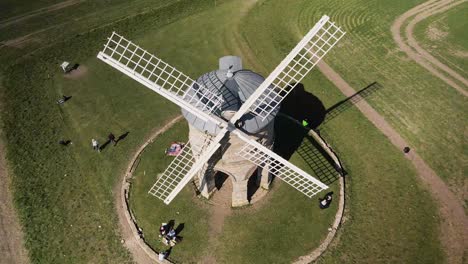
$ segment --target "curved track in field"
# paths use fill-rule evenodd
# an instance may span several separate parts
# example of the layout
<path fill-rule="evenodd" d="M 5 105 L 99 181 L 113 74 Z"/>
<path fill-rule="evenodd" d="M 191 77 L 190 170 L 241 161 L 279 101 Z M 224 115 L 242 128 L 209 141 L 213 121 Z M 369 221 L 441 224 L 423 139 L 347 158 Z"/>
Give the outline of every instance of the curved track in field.
<path fill-rule="evenodd" d="M 391 31 L 394 39 L 398 46 L 413 60 L 425 68 L 432 74 L 445 82 L 463 95 L 468 97 L 468 81 L 455 71 L 439 61 L 420 46 L 414 36 L 414 27 L 421 21 L 431 16 L 448 10 L 468 0 L 455 1 L 451 0 L 429 0 L 409 10 L 396 19 L 391 27 Z M 442 219 L 441 224 L 440 236 L 447 257 L 448 263 L 462 263 L 468 246 L 468 220 L 462 204 L 447 186 L 425 162 L 414 151 L 408 157 L 413 163 L 424 183 L 428 185 L 433 196 L 439 204 L 439 213 Z M 401 138 L 395 138 L 393 139 L 389 136 L 393 144 L 401 148 L 407 145 Z M 391 127 L 385 134 L 396 134 Z M 402 27 L 406 25 L 404 29 L 406 41 L 402 35 Z M 371 107 L 368 105 L 361 108 Z M 378 128 L 378 125 L 373 122 Z"/>
<path fill-rule="evenodd" d="M 445 82 L 463 95 L 468 97 L 468 81 L 457 72 L 438 60 L 420 46 L 414 36 L 414 29 L 417 23 L 431 16 L 448 10 L 467 1 L 467 0 L 454 1 L 452 0 L 430 0 L 409 10 L 395 20 L 391 28 L 392 35 L 395 41 L 401 50 L 405 52 L 408 56 L 427 70 L 432 74 Z M 402 27 L 405 26 L 404 28 L 405 36 L 402 35 Z"/>
<path fill-rule="evenodd" d="M 182 115 L 180 115 L 170 121 L 161 128 L 150 135 L 143 145 L 142 144 L 134 154 L 131 159 L 124 174 L 122 174 L 121 179 L 115 187 L 114 190 L 114 201 L 117 212 L 120 232 L 123 239 L 123 243 L 132 255 L 135 262 L 138 263 L 171 263 L 167 261 L 160 262 L 158 259 L 157 253 L 146 244 L 140 237 L 134 222 L 133 222 L 127 202 L 127 198 L 129 187 L 128 181 L 132 176 L 133 171 L 135 168 L 135 163 L 144 149 L 151 143 L 161 134 L 165 132 L 182 119 Z"/>
<path fill-rule="evenodd" d="M 450 190 L 443 180 L 436 174 L 414 150 L 413 150 L 405 156 L 413 163 L 419 177 L 428 188 L 431 194 L 437 201 L 441 218 L 440 229 L 440 237 L 447 259 L 447 263 L 463 263 L 464 253 L 467 247 L 466 243 L 468 240 L 468 220 L 466 216 L 462 205 L 454 194 Z M 355 105 L 367 119 L 388 138 L 393 145 L 400 149 L 409 145 L 390 125 L 380 114 L 367 103 L 364 98 Z M 342 77 L 322 60 L 317 66 L 324 75 L 346 96 L 353 96 L 356 92 Z"/>

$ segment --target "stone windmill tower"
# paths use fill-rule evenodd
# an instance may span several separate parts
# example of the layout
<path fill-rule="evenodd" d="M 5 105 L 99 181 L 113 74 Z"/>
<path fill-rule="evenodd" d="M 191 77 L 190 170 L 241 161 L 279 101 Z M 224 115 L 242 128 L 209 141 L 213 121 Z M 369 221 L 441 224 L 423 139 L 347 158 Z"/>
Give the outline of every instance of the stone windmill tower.
<path fill-rule="evenodd" d="M 268 189 L 270 181 L 268 170 L 260 168 L 255 164 L 236 154 L 241 150 L 244 141 L 232 133 L 227 141 L 228 147 L 217 151 L 203 169 L 197 173 L 197 184 L 202 196 L 208 199 L 215 190 L 215 177 L 218 172 L 222 172 L 229 176 L 233 186 L 232 207 L 242 206 L 248 204 L 247 184 L 250 177 L 257 177 L 257 184 L 263 188 Z M 265 80 L 262 76 L 252 71 L 243 69 L 241 58 L 234 56 L 226 56 L 219 59 L 219 69 L 205 74 L 198 78 L 196 82 L 214 93 L 222 96 L 224 102 L 212 113 L 227 122 L 241 106 Z M 239 129 L 267 148 L 272 148 L 274 136 L 274 119 L 278 111 L 278 105 L 266 119 L 253 115 L 249 116 L 237 125 Z M 195 156 L 202 150 L 207 138 L 215 136 L 219 131 L 219 127 L 210 125 L 209 123 L 199 119 L 188 111 L 182 109 L 183 114 L 189 124 L 189 139 Z"/>
<path fill-rule="evenodd" d="M 219 70 L 205 74 L 196 81 L 181 72 L 155 56 L 114 32 L 109 38 L 104 48 L 96 57 L 181 107 L 184 115 L 190 126 L 189 141 L 180 153 L 157 179 L 149 193 L 169 204 L 183 188 L 187 184 L 198 175 L 202 194 L 208 197 L 213 188 L 213 173 L 217 170 L 227 173 L 233 179 L 233 206 L 240 206 L 247 203 L 247 178 L 259 168 L 264 169 L 259 178 L 262 186 L 267 188 L 270 175 L 282 180 L 308 197 L 310 197 L 329 187 L 270 150 L 273 140 L 273 120 L 282 101 L 292 90 L 336 44 L 346 33 L 329 20 L 329 16 L 323 16 L 320 20 L 304 37 L 266 79 L 251 71 L 243 70 L 240 58 L 231 56 L 221 58 Z"/>

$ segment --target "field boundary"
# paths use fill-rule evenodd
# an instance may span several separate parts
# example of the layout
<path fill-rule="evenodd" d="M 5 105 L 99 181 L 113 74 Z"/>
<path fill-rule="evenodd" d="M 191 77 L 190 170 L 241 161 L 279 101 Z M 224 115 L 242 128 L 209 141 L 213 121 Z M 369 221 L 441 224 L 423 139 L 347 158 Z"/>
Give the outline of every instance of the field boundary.
<path fill-rule="evenodd" d="M 114 196 L 118 218 L 120 232 L 125 246 L 130 252 L 137 263 L 150 263 L 154 262 L 161 263 L 173 263 L 167 260 L 160 261 L 158 257 L 158 253 L 149 246 L 144 240 L 142 233 L 138 228 L 138 224 L 131 211 L 128 200 L 129 196 L 130 182 L 137 165 L 140 157 L 145 148 L 150 144 L 160 135 L 165 132 L 182 119 L 182 115 L 179 115 L 166 124 L 161 128 L 149 136 L 145 143 L 140 146 L 130 160 L 124 174 L 122 174 L 121 179 L 116 186 L 114 190 L 115 195 Z"/>

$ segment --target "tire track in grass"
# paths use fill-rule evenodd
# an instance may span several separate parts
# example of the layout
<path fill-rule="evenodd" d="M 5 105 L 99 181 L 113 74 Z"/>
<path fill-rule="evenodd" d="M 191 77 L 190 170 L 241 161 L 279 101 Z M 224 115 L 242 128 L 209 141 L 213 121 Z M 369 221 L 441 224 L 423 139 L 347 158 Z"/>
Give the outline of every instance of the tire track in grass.
<path fill-rule="evenodd" d="M 413 163 L 419 177 L 428 188 L 431 194 L 438 203 L 439 213 L 442 219 L 440 226 L 440 237 L 448 263 L 463 263 L 464 254 L 467 247 L 468 235 L 468 220 L 465 214 L 463 207 L 459 201 L 437 174 L 432 170 L 416 152 L 417 151 L 413 150 L 405 156 Z M 371 121 L 390 141 L 397 148 L 402 149 L 409 144 L 390 126 L 384 118 L 367 103 L 364 98 L 355 105 L 363 115 Z M 317 65 L 321 72 L 346 96 L 351 96 L 357 92 L 336 72 L 322 60 Z"/>
<path fill-rule="evenodd" d="M 448 2 L 450 3 L 439 8 L 430 9 L 426 11 L 422 12 L 415 16 L 413 20 L 409 23 L 405 30 L 406 35 L 408 42 L 408 44 L 420 54 L 427 60 L 466 86 L 468 86 L 468 81 L 455 71 L 450 68 L 446 65 L 442 63 L 421 47 L 418 43 L 413 34 L 415 26 L 420 22 L 425 19 L 431 16 L 439 13 L 444 12 L 456 6 L 466 2 L 466 0 L 455 2 Z"/>
<path fill-rule="evenodd" d="M 435 0 L 431 0 L 409 10 L 396 19 L 391 28 L 392 35 L 399 48 L 403 51 L 412 59 L 427 70 L 432 74 L 445 82 L 463 95 L 468 97 L 468 91 L 453 80 L 455 79 L 462 83 L 467 87 L 468 81 L 444 64 L 439 61 L 419 46 L 413 35 L 414 26 L 422 20 L 430 16 L 447 10 L 466 1 L 466 0 L 455 2 L 451 0 L 445 0 L 439 1 Z M 405 31 L 408 38 L 408 44 L 401 35 L 402 27 L 412 16 L 413 18 L 406 27 Z M 446 76 L 447 73 L 450 77 Z"/>
<path fill-rule="evenodd" d="M 69 0 L 67 1 L 61 2 L 50 6 L 31 11 L 24 14 L 5 19 L 5 20 L 0 21 L 0 29 L 17 23 L 30 18 L 47 13 L 65 8 L 85 1 L 87 0 Z"/>

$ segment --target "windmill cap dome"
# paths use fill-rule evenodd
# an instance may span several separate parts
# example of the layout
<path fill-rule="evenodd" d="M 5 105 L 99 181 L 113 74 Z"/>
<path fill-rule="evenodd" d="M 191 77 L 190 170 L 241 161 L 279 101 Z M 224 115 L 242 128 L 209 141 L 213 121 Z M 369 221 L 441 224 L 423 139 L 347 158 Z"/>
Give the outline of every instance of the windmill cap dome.
<path fill-rule="evenodd" d="M 196 84 L 202 85 L 212 92 L 221 95 L 224 101 L 219 109 L 215 110 L 213 114 L 227 121 L 227 117 L 233 113 L 238 111 L 241 106 L 254 92 L 264 80 L 262 76 L 249 70 L 242 69 L 242 65 L 241 58 L 234 56 L 227 56 L 220 58 L 219 63 L 220 69 L 204 74 L 197 79 Z M 278 105 L 267 118 L 263 121 L 257 116 L 247 113 L 241 118 L 241 129 L 250 134 L 254 134 L 264 129 L 275 117 L 279 110 Z M 218 133 L 219 128 L 212 122 L 206 122 L 202 120 L 186 110 L 182 109 L 182 113 L 190 124 L 200 130 L 214 135 Z"/>

